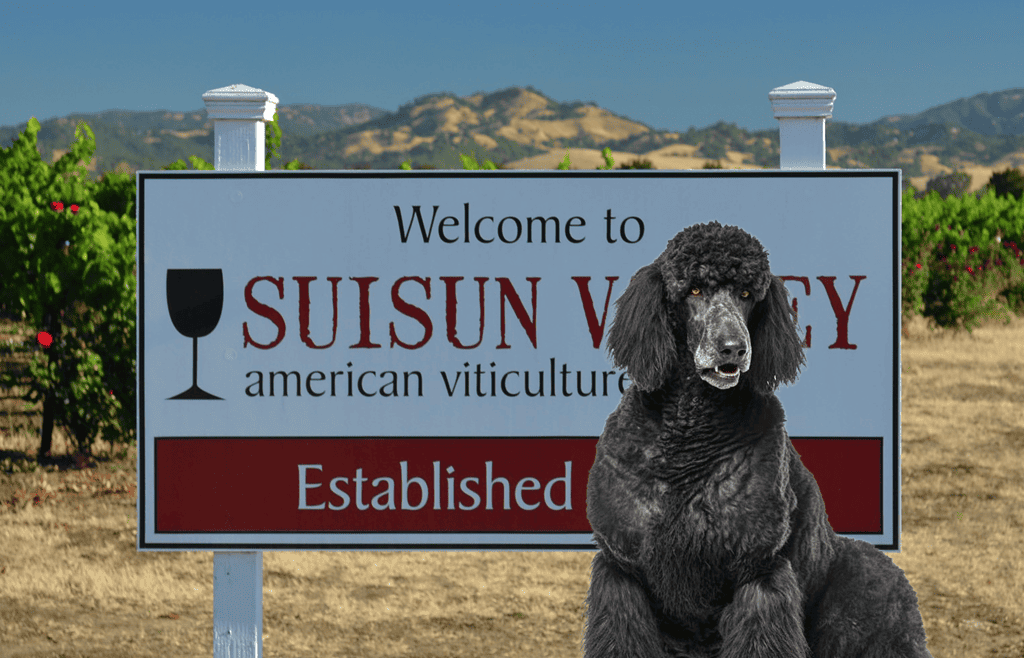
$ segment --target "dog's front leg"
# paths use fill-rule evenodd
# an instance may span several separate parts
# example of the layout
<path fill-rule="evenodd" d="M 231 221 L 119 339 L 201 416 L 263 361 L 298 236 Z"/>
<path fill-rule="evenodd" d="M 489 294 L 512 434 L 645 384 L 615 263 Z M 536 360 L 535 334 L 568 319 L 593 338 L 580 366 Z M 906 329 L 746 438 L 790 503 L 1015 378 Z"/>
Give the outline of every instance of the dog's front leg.
<path fill-rule="evenodd" d="M 609 560 L 603 551 L 599 551 L 592 564 L 591 582 L 587 597 L 587 619 L 584 640 L 584 658 L 668 658 L 663 646 L 655 617 L 644 589 L 638 581 Z"/>
<path fill-rule="evenodd" d="M 721 658 L 806 658 L 810 656 L 810 650 L 804 634 L 803 615 L 803 597 L 789 559 L 777 558 L 768 571 L 753 578 L 736 589 L 733 600 L 723 611 L 719 624 L 719 630 L 722 637 Z"/>

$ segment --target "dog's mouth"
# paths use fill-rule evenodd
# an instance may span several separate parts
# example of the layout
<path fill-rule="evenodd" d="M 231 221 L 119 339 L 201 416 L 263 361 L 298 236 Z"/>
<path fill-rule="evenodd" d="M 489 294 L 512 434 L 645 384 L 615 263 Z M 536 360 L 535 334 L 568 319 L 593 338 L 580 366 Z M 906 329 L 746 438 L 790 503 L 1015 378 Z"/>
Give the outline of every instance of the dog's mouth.
<path fill-rule="evenodd" d="M 739 365 L 732 363 L 724 363 L 712 368 L 708 368 L 701 371 L 701 377 L 710 384 L 720 389 L 729 388 L 733 386 L 737 383 L 741 373 L 741 369 Z"/>

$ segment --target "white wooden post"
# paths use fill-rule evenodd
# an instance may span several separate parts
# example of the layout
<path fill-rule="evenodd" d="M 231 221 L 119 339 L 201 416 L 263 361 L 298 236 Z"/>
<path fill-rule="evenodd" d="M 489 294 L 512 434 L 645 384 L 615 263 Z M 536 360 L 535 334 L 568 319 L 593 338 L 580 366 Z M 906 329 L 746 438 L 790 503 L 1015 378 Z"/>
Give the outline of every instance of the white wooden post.
<path fill-rule="evenodd" d="M 833 89 L 804 81 L 798 81 L 772 90 L 769 95 L 775 117 L 780 121 L 780 169 L 825 169 L 825 119 L 831 118 L 833 105 L 836 94 Z"/>
<path fill-rule="evenodd" d="M 224 552 L 214 552 L 213 658 L 259 658 L 263 656 L 262 642 L 263 626 L 262 603 L 262 551 Z M 274 94 L 240 84 L 207 91 L 203 96 L 209 118 L 214 120 L 214 165 L 216 170 L 264 171 L 265 143 L 265 121 L 272 120 L 278 101 Z"/>

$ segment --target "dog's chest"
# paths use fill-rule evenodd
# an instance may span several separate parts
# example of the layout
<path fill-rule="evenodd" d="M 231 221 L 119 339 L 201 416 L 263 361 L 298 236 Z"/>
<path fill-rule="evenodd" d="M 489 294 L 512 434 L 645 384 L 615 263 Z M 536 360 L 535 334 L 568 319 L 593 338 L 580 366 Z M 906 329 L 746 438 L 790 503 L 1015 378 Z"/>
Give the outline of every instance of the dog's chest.
<path fill-rule="evenodd" d="M 781 547 L 788 532 L 788 515 L 796 499 L 789 487 L 781 437 L 777 442 L 751 441 L 731 446 L 679 441 L 670 446 L 661 441 L 641 447 L 633 444 L 627 452 L 606 454 L 599 461 L 600 468 L 590 475 L 602 484 L 595 488 L 593 504 L 607 514 L 595 515 L 592 521 L 605 519 L 604 527 L 594 527 L 605 535 L 621 558 L 633 563 L 657 560 L 653 553 L 707 555 L 701 562 L 727 562 L 728 556 L 755 551 L 773 552 Z"/>
<path fill-rule="evenodd" d="M 748 554 L 752 551 L 774 551 L 781 547 L 788 532 L 788 513 L 795 498 L 788 485 L 788 475 L 782 458 L 781 441 L 778 446 L 767 444 L 762 438 L 761 442 L 738 446 L 719 452 L 700 448 L 675 450 L 663 460 L 664 499 L 661 506 L 665 510 L 659 523 L 652 529 L 657 535 L 676 538 L 675 550 L 712 555 L 727 561 L 730 555 Z"/>
<path fill-rule="evenodd" d="M 779 551 L 789 537 L 789 515 L 795 505 L 795 495 L 789 486 L 787 469 L 782 461 L 781 440 L 778 448 L 763 439 L 712 455 L 702 450 L 662 451 L 656 458 L 660 481 L 659 517 L 649 528 L 642 568 L 655 595 L 676 618 L 711 619 L 731 597 L 735 587 Z"/>
<path fill-rule="evenodd" d="M 796 500 L 790 488 L 785 447 L 789 443 L 782 426 L 784 416 L 776 400 L 740 399 L 736 405 L 719 405 L 717 414 L 700 407 L 708 400 L 678 398 L 662 406 L 660 414 L 627 412 L 611 424 L 601 442 L 588 487 L 588 515 L 595 530 L 619 559 L 646 569 L 662 561 L 679 563 L 679 556 L 689 556 L 685 563 L 728 571 L 737 557 L 773 553 L 782 547 L 789 532 L 788 519 Z"/>

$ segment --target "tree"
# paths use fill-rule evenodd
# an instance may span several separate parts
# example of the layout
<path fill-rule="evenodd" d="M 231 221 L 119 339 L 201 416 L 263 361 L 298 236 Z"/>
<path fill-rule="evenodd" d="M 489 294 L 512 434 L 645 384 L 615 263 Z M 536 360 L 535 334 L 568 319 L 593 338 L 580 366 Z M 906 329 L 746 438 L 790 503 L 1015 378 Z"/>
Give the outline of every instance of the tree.
<path fill-rule="evenodd" d="M 75 143 L 63 157 L 51 164 L 43 163 L 37 148 L 38 121 L 33 117 L 9 149 L 0 149 L 0 306 L 38 330 L 38 347 L 29 366 L 27 402 L 43 402 L 43 424 L 38 459 L 45 459 L 52 448 L 52 431 L 56 424 L 71 430 L 79 452 L 88 453 L 99 431 L 109 440 L 129 440 L 135 432 L 135 212 L 136 194 L 134 177 L 109 171 L 96 184 L 87 181 L 85 168 L 77 163 L 90 161 L 95 148 L 95 135 L 84 121 L 75 128 Z M 281 143 L 282 132 L 275 116 L 265 127 L 267 170 Z M 195 169 L 212 170 L 214 166 L 193 155 L 189 159 Z M 7 387 L 21 383 L 5 371 L 0 382 Z M 286 170 L 309 169 L 296 159 L 284 166 Z M 180 170 L 189 166 L 180 159 L 163 169 Z"/>
<path fill-rule="evenodd" d="M 133 215 L 102 208 L 92 196 L 97 188 L 110 193 L 112 182 L 98 185 L 87 180 L 85 168 L 77 163 L 90 160 L 95 148 L 94 134 L 84 122 L 75 129 L 75 142 L 64 156 L 52 164 L 43 163 L 36 146 L 40 123 L 33 117 L 9 149 L 0 149 L 0 304 L 36 329 L 39 346 L 30 361 L 27 401 L 43 403 L 43 430 L 38 459 L 44 459 L 50 450 L 55 423 L 70 429 L 80 452 L 88 452 L 98 432 L 104 431 L 109 439 L 128 438 L 134 421 L 135 276 L 133 270 L 135 251 L 135 224 Z M 125 202 L 107 198 L 105 204 L 128 206 Z M 4 385 L 12 386 L 11 376 L 4 373 Z"/>
<path fill-rule="evenodd" d="M 1020 200 L 1024 194 L 1024 179 L 1019 169 L 1009 168 L 1002 172 L 994 172 L 990 180 L 989 185 L 993 187 L 997 196 L 1011 195 Z"/>
<path fill-rule="evenodd" d="M 958 197 L 962 197 L 971 186 L 972 176 L 963 171 L 957 171 L 947 174 L 942 174 L 929 180 L 926 187 L 926 194 L 932 191 L 937 191 L 943 200 L 951 195 Z"/>

